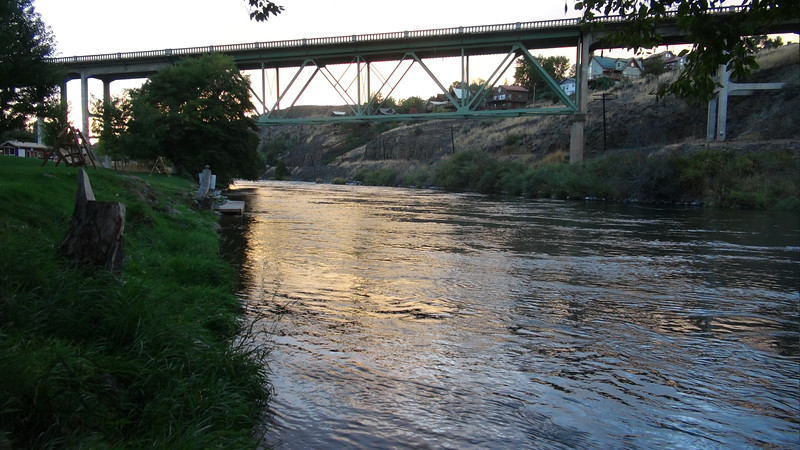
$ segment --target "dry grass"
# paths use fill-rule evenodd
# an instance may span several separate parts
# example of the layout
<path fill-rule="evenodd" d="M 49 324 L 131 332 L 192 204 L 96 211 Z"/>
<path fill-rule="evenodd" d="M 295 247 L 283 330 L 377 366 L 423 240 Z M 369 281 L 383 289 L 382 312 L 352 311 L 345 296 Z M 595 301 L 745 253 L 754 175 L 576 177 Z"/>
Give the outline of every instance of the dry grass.
<path fill-rule="evenodd" d="M 758 53 L 757 60 L 761 70 L 765 70 L 777 68 L 800 63 L 800 44 L 794 43 L 779 47 L 775 49 L 765 50 Z"/>

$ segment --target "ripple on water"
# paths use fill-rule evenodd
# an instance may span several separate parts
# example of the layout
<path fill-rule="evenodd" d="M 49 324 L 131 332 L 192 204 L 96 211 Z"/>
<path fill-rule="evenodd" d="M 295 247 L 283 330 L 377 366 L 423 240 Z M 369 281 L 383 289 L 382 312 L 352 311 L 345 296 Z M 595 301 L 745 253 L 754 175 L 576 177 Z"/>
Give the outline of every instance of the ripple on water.
<path fill-rule="evenodd" d="M 485 199 L 479 196 L 390 189 L 267 183 L 248 195 L 254 213 L 233 231 L 247 234 L 241 298 L 250 314 L 261 317 L 272 332 L 270 368 L 275 389 L 267 441 L 286 448 L 329 447 L 368 448 L 415 447 L 427 448 L 738 447 L 796 447 L 800 430 L 798 384 L 800 368 L 800 298 L 796 289 L 799 265 L 797 219 L 780 222 L 781 215 L 726 214 L 697 210 L 661 209 L 594 204 Z"/>

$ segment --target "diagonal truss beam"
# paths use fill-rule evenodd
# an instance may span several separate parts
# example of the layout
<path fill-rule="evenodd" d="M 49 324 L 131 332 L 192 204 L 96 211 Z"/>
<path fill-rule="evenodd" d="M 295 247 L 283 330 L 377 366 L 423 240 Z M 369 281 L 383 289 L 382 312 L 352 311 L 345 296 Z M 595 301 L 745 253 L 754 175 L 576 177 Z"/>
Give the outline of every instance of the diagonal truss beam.
<path fill-rule="evenodd" d="M 446 118 L 487 117 L 501 117 L 529 115 L 575 114 L 578 109 L 575 103 L 560 87 L 522 43 L 514 42 L 508 44 L 508 49 L 489 77 L 480 85 L 475 93 L 469 91 L 469 55 L 466 48 L 461 50 L 461 78 L 462 94 L 459 98 L 445 86 L 417 51 L 406 51 L 395 59 L 396 63 L 388 77 L 383 77 L 377 69 L 373 68 L 367 55 L 356 54 L 348 64 L 334 64 L 345 67 L 340 76 L 336 77 L 327 64 L 319 64 L 313 59 L 307 59 L 299 66 L 288 84 L 281 90 L 278 85 L 277 93 L 278 97 L 272 109 L 257 121 L 262 125 L 272 125 L 294 123 L 319 123 L 353 121 L 394 121 Z M 482 110 L 483 106 L 508 70 L 521 58 L 527 60 L 551 92 L 555 94 L 560 104 L 552 107 L 529 107 L 511 110 Z M 407 114 L 387 116 L 378 114 L 384 103 L 415 66 L 419 67 L 438 88 L 454 111 L 420 114 Z M 279 113 L 280 105 L 291 98 L 289 93 L 299 81 L 302 71 L 314 67 L 313 72 L 294 95 L 291 106 L 295 106 L 319 73 L 344 102 L 350 113 L 345 117 L 333 117 L 306 119 L 287 119 L 288 112 Z M 379 83 L 377 90 L 371 91 L 372 74 L 376 72 Z M 378 99 L 388 85 L 389 89 L 382 100 Z M 347 77 L 354 67 L 356 72 L 352 79 Z M 367 95 L 362 95 L 365 86 Z M 262 104 L 267 103 L 259 98 Z"/>

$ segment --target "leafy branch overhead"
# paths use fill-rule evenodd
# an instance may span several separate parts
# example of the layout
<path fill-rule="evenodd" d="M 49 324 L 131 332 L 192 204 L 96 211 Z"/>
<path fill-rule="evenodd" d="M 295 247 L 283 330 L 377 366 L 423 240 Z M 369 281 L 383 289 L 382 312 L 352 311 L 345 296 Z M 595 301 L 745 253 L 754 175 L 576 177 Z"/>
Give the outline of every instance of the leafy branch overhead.
<path fill-rule="evenodd" d="M 270 15 L 275 16 L 284 11 L 284 7 L 276 4 L 272 1 L 258 0 L 248 0 L 250 8 L 250 18 L 259 22 L 264 22 L 268 20 Z"/>
<path fill-rule="evenodd" d="M 739 1 L 719 0 L 586 0 L 574 2 L 574 9 L 582 11 L 582 19 L 586 25 L 592 27 L 592 20 L 598 16 L 618 15 L 628 20 L 628 25 L 611 34 L 606 40 L 607 44 L 634 49 L 651 48 L 663 43 L 662 37 L 658 32 L 658 26 L 668 16 L 673 16 L 679 29 L 685 31 L 694 44 L 692 50 L 683 52 L 681 56 L 686 56 L 686 66 L 676 81 L 660 89 L 659 95 L 671 93 L 681 97 L 703 100 L 710 99 L 717 84 L 713 79 L 720 65 L 728 65 L 734 78 L 745 76 L 758 67 L 754 54 L 757 44 L 752 37 L 763 33 L 765 27 L 800 17 L 800 0 L 743 0 Z M 713 14 L 714 9 L 731 6 L 745 6 L 745 10 Z"/>

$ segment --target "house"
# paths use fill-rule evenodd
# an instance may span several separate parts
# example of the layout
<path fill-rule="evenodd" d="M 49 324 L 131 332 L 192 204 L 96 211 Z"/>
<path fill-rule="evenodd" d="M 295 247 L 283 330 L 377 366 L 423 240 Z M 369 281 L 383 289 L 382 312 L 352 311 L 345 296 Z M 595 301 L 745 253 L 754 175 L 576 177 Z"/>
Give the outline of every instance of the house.
<path fill-rule="evenodd" d="M 563 80 L 559 84 L 560 88 L 564 91 L 567 96 L 575 95 L 577 89 L 576 86 L 576 80 L 573 78 L 568 78 Z"/>
<path fill-rule="evenodd" d="M 0 145 L 3 155 L 24 157 L 33 158 L 43 158 L 45 153 L 50 148 L 45 145 L 33 142 L 22 142 L 13 140 L 9 140 Z"/>
<path fill-rule="evenodd" d="M 681 70 L 684 66 L 686 61 L 684 56 L 678 55 L 671 51 L 667 50 L 647 57 L 643 62 L 643 67 L 651 68 L 659 65 L 666 70 Z"/>
<path fill-rule="evenodd" d="M 495 88 L 491 98 L 487 102 L 487 109 L 511 109 L 524 108 L 529 101 L 529 90 L 521 86 L 506 85 L 502 85 Z"/>
<path fill-rule="evenodd" d="M 627 79 L 639 78 L 642 76 L 643 66 L 642 62 L 635 58 L 615 58 L 599 56 L 592 56 L 589 69 L 589 79 L 593 79 L 605 76 L 610 78 L 617 79 L 629 78 Z"/>
<path fill-rule="evenodd" d="M 676 55 L 664 61 L 665 67 L 670 70 L 682 70 L 686 63 L 686 56 Z"/>

